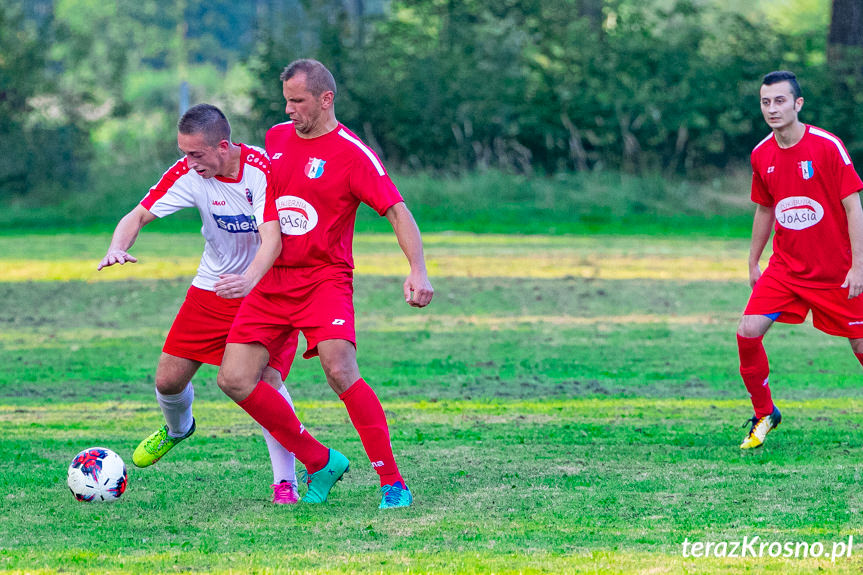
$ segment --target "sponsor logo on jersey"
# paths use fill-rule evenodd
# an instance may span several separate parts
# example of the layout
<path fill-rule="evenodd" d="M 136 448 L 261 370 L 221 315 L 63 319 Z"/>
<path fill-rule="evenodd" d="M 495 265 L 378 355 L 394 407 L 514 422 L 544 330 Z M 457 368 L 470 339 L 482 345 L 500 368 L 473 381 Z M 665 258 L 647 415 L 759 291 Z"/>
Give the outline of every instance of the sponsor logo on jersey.
<path fill-rule="evenodd" d="M 803 196 L 792 196 L 784 199 L 777 203 L 775 210 L 775 216 L 778 223 L 785 228 L 795 230 L 800 230 L 808 228 L 818 223 L 824 217 L 824 210 L 820 203 L 810 198 Z"/>
<path fill-rule="evenodd" d="M 804 180 L 808 180 L 814 176 L 814 170 L 812 161 L 802 161 L 798 163 L 800 168 L 802 176 Z"/>
<path fill-rule="evenodd" d="M 213 200 L 212 203 L 213 206 L 224 206 L 226 205 L 226 201 L 224 200 Z"/>
<path fill-rule="evenodd" d="M 314 229 L 318 222 L 318 216 L 314 207 L 305 200 L 294 196 L 283 196 L 276 199 L 276 205 L 278 212 L 281 229 L 283 234 L 291 236 L 296 236 L 303 235 Z"/>
<path fill-rule="evenodd" d="M 767 169 L 767 174 L 773 173 L 775 169 L 775 166 L 769 166 Z"/>
<path fill-rule="evenodd" d="M 223 230 L 230 233 L 250 233 L 257 232 L 257 225 L 254 215 L 232 215 L 212 214 L 218 227 Z"/>
<path fill-rule="evenodd" d="M 305 171 L 307 177 L 311 179 L 315 179 L 319 178 L 323 175 L 324 171 L 324 166 L 326 161 L 316 158 L 310 158 L 306 166 Z"/>
<path fill-rule="evenodd" d="M 251 191 L 248 187 L 245 190 L 245 196 L 247 200 L 250 205 L 253 205 L 253 196 Z"/>

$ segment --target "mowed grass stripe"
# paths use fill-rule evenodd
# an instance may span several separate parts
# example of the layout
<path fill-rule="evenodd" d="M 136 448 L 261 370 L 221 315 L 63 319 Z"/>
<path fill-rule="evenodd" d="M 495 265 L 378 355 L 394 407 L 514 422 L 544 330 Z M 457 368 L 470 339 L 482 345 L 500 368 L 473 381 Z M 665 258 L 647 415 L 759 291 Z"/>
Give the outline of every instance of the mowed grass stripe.
<path fill-rule="evenodd" d="M 738 258 L 675 256 L 652 256 L 636 257 L 614 256 L 585 256 L 561 252 L 528 256 L 499 255 L 445 256 L 427 255 L 427 267 L 431 277 L 522 278 L 551 279 L 555 278 L 632 279 L 742 281 L 746 276 L 745 260 Z M 138 263 L 116 266 L 97 272 L 95 260 L 0 260 L 0 277 L 7 282 L 42 281 L 122 281 L 130 279 L 169 279 L 195 276 L 200 258 L 141 258 Z M 409 270 L 404 255 L 387 253 L 365 258 L 357 256 L 355 273 L 359 275 L 397 276 L 406 275 Z"/>
<path fill-rule="evenodd" d="M 671 573 L 737 573 L 742 571 L 773 574 L 793 574 L 825 571 L 838 574 L 859 573 L 863 566 L 862 556 L 817 559 L 771 558 L 748 559 L 686 558 L 674 554 L 607 552 L 552 553 L 534 550 L 504 555 L 485 550 L 461 550 L 433 553 L 369 550 L 361 554 L 323 553 L 288 548 L 273 553 L 196 549 L 194 544 L 186 548 L 146 554 L 131 552 L 119 556 L 83 548 L 74 548 L 50 556 L 51 561 L 67 566 L 61 570 L 28 568 L 28 559 L 35 559 L 39 555 L 26 553 L 15 554 L 10 564 L 18 563 L 21 567 L 1 570 L 2 575 L 20 574 L 45 575 L 87 569 L 95 565 L 105 566 L 100 572 L 131 572 L 168 573 L 205 571 L 215 575 L 236 575 L 240 573 L 257 573 L 262 575 L 327 574 L 338 573 L 348 575 L 372 573 L 380 574 L 399 573 L 423 574 L 432 573 L 540 575 L 549 573 L 572 575 L 587 573 L 649 575 L 661 575 Z M 371 541 L 386 534 L 371 531 L 364 536 Z M 833 541 L 822 541 L 830 554 Z"/>
<path fill-rule="evenodd" d="M 460 418 L 468 418 L 477 422 L 500 423 L 526 422 L 525 416 L 531 416 L 528 421 L 547 423 L 547 416 L 557 421 L 610 420 L 632 417 L 644 420 L 691 420 L 696 423 L 700 417 L 692 416 L 712 410 L 735 413 L 752 409 L 748 399 L 613 397 L 599 396 L 567 399 L 512 400 L 486 397 L 481 401 L 447 399 L 438 401 L 384 401 L 385 409 L 394 419 L 403 423 L 452 423 Z M 0 419 L 11 426 L 28 427 L 35 419 L 42 425 L 60 424 L 75 425 L 78 429 L 93 428 L 103 429 L 116 425 L 120 429 L 140 418 L 159 418 L 160 414 L 155 403 L 125 400 L 121 402 L 72 402 L 54 401 L 49 404 L 27 405 L 0 405 Z M 805 400 L 782 400 L 782 409 L 789 412 L 830 414 L 838 420 L 848 419 L 854 422 L 863 415 L 863 398 L 814 398 Z M 235 423 L 253 423 L 241 409 L 225 397 L 225 401 L 195 400 L 195 411 L 216 425 Z M 322 424 L 346 424 L 344 404 L 339 401 L 314 401 L 295 399 L 297 412 L 314 414 L 313 420 Z M 107 421 L 86 417 L 87 413 L 111 413 L 111 420 Z"/>
<path fill-rule="evenodd" d="M 445 277 L 560 278 L 706 280 L 745 280 L 747 244 L 742 240 L 638 238 L 622 237 L 489 236 L 464 234 L 429 234 L 424 237 L 428 267 L 432 276 Z M 96 265 L 102 257 L 110 239 L 110 235 L 86 234 L 79 235 L 0 237 L 0 276 L 6 281 L 114 281 L 139 278 L 164 279 L 191 277 L 198 267 L 203 241 L 198 234 L 149 234 L 144 232 L 132 251 L 140 263 L 117 266 L 96 273 Z M 359 234 L 353 242 L 357 275 L 404 276 L 407 272 L 407 264 L 392 234 Z"/>

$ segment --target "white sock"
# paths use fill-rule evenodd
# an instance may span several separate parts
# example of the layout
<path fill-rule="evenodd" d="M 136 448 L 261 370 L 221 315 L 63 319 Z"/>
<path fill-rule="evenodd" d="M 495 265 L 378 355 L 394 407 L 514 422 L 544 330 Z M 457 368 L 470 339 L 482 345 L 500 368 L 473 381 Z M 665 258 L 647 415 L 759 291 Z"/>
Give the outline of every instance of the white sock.
<path fill-rule="evenodd" d="M 191 428 L 193 423 L 192 406 L 194 395 L 193 385 L 190 381 L 184 390 L 178 394 L 172 394 L 165 395 L 156 390 L 156 398 L 161 408 L 167 424 L 169 437 L 181 437 L 187 434 Z"/>
<path fill-rule="evenodd" d="M 276 440 L 269 431 L 262 427 L 264 438 L 268 448 L 272 466 L 274 479 L 273 483 L 276 484 L 286 481 L 290 482 L 297 486 L 297 482 L 295 468 L 295 457 L 293 453 L 289 451 Z M 293 410 L 292 398 L 283 384 L 278 391 L 287 401 Z"/>

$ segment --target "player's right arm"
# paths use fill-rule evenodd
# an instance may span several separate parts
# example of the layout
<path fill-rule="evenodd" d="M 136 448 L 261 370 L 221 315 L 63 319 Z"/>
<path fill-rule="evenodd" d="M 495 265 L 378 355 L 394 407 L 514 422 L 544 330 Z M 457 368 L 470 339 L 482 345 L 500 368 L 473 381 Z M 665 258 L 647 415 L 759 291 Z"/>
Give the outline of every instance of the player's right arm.
<path fill-rule="evenodd" d="M 261 240 L 261 244 L 253 260 L 245 271 L 241 274 L 222 274 L 214 286 L 217 295 L 226 299 L 246 297 L 254 287 L 271 267 L 281 252 L 282 247 L 281 230 L 277 221 L 269 221 L 261 224 L 258 228 Z"/>
<path fill-rule="evenodd" d="M 751 243 L 748 263 L 750 287 L 753 287 L 761 275 L 761 271 L 759 263 L 761 256 L 769 238 L 774 224 L 775 216 L 773 208 L 759 204 L 757 205 L 753 223 Z"/>
<path fill-rule="evenodd" d="M 106 254 L 97 267 L 97 271 L 115 264 L 136 263 L 137 259 L 126 252 L 134 243 L 141 229 L 157 218 L 148 209 L 139 204 L 121 219 L 114 232 L 111 243 Z"/>

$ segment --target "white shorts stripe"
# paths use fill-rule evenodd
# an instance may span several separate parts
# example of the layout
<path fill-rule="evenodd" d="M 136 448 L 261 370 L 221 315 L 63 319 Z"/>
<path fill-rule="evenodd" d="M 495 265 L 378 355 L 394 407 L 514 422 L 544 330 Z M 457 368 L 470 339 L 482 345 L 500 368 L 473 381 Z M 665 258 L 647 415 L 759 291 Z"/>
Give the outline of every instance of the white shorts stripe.
<path fill-rule="evenodd" d="M 385 171 L 382 165 L 373 152 L 364 144 L 359 140 L 353 137 L 343 129 L 340 129 L 338 134 L 358 147 L 371 161 L 375 167 L 379 175 L 381 176 L 385 175 Z"/>

